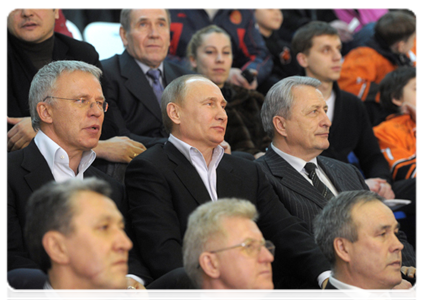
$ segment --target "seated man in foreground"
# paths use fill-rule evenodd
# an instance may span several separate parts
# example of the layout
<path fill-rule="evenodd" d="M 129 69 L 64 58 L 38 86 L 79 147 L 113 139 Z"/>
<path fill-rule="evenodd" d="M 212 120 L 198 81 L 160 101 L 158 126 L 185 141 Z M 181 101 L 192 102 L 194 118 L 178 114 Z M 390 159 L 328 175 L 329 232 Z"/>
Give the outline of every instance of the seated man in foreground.
<path fill-rule="evenodd" d="M 202 204 L 189 216 L 187 229 L 183 242 L 183 255 L 184 267 L 191 280 L 198 288 L 209 289 L 273 289 L 272 274 L 272 264 L 275 247 L 271 241 L 265 241 L 256 223 L 259 216 L 254 205 L 250 201 L 234 199 L 220 199 L 219 201 Z"/>
<path fill-rule="evenodd" d="M 32 259 L 40 265 L 42 270 L 48 273 L 48 282 L 44 285 L 44 289 L 126 289 L 127 283 L 126 275 L 128 270 L 128 252 L 132 247 L 132 243 L 125 233 L 123 216 L 109 197 L 111 193 L 110 187 L 105 181 L 94 178 L 84 180 L 72 179 L 61 183 L 51 182 L 35 192 L 28 201 L 27 212 L 27 221 L 25 229 L 25 236 Z"/>
<path fill-rule="evenodd" d="M 401 254 L 403 246 L 397 237 L 399 226 L 391 210 L 383 203 L 383 199 L 375 193 L 368 191 L 341 192 L 337 197 L 331 199 L 314 221 L 314 233 L 316 242 L 331 263 L 332 273 L 326 288 L 331 289 L 377 289 L 410 288 L 412 284 L 402 280 L 401 270 L 410 277 L 414 277 L 415 268 L 401 268 L 402 259 Z"/>

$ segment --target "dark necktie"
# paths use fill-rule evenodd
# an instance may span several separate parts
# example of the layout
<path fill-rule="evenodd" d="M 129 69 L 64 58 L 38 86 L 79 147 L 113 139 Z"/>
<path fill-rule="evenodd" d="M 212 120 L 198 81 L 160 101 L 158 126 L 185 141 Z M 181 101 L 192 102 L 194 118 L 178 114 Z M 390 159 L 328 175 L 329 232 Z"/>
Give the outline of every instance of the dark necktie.
<path fill-rule="evenodd" d="M 316 173 L 316 168 L 317 166 L 313 163 L 307 163 L 304 168 L 308 173 L 308 177 L 312 180 L 314 187 L 316 187 L 326 200 L 330 200 L 334 196 L 332 192 L 330 190 L 318 177 Z"/>
<path fill-rule="evenodd" d="M 153 81 L 152 87 L 155 94 L 159 103 L 160 104 L 163 91 L 163 87 L 160 82 L 160 70 L 156 69 L 150 69 L 147 73 L 147 74 Z"/>

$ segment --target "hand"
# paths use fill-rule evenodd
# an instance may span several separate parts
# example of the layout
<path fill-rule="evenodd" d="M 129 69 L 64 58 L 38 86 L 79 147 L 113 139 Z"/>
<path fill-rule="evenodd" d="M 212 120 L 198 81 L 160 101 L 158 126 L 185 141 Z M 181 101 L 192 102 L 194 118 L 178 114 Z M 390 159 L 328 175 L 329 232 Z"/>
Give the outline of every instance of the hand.
<path fill-rule="evenodd" d="M 404 296 L 416 299 L 419 299 L 419 297 L 411 284 L 411 283 L 406 280 L 403 279 L 400 284 L 396 285 L 392 290 L 392 294 Z"/>
<path fill-rule="evenodd" d="M 97 146 L 93 149 L 96 153 L 97 157 L 102 158 L 108 161 L 113 162 L 128 163 L 138 155 L 146 150 L 146 148 L 143 144 L 136 141 L 132 140 L 127 137 L 123 136 L 118 136 L 105 140 L 100 140 Z"/>
<path fill-rule="evenodd" d="M 131 286 L 132 286 L 137 290 L 137 294 L 131 289 L 126 288 L 124 295 L 126 294 L 128 297 L 140 300 L 149 300 L 150 298 L 148 295 L 147 289 L 140 283 L 134 279 L 129 277 L 126 277 L 126 283 L 128 287 Z"/>
<path fill-rule="evenodd" d="M 337 30 L 340 38 L 342 42 L 348 42 L 352 40 L 353 38 L 353 32 L 350 31 L 346 22 L 339 20 L 335 20 L 331 22 L 330 21 L 330 25 Z"/>
<path fill-rule="evenodd" d="M 219 145 L 223 147 L 224 151 L 224 153 L 229 154 L 231 154 L 231 148 L 229 144 L 230 143 L 228 143 L 225 141 L 224 141 Z"/>
<path fill-rule="evenodd" d="M 10 124 L 15 125 L 8 131 L 7 135 L 8 143 L 7 141 L 8 151 L 9 152 L 21 149 L 27 146 L 34 137 L 35 137 L 36 133 L 32 127 L 31 121 L 31 117 L 17 118 L 7 117 L 7 122 Z"/>
<path fill-rule="evenodd" d="M 365 181 L 368 186 L 370 190 L 378 194 L 386 199 L 393 199 L 396 197 L 395 196 L 394 192 L 393 192 L 390 184 L 386 182 L 386 180 L 379 178 L 370 178 L 365 180 Z"/>
<path fill-rule="evenodd" d="M 416 121 L 416 107 L 408 103 L 406 103 L 404 102 L 401 107 L 401 112 L 404 114 L 409 114 L 411 118 L 415 123 Z"/>
<path fill-rule="evenodd" d="M 227 81 L 235 85 L 237 85 L 245 88 L 251 90 L 255 90 L 257 87 L 258 83 L 256 77 L 250 85 L 243 75 L 241 75 L 242 71 L 240 69 L 236 68 L 231 68 L 229 74 Z M 252 69 L 250 70 L 254 72 L 256 72 L 255 73 L 257 77 L 257 71 Z"/>
<path fill-rule="evenodd" d="M 411 278 L 415 278 L 416 270 L 416 268 L 415 267 L 411 267 L 410 265 L 410 267 L 402 266 L 401 268 L 401 272 L 406 276 Z"/>

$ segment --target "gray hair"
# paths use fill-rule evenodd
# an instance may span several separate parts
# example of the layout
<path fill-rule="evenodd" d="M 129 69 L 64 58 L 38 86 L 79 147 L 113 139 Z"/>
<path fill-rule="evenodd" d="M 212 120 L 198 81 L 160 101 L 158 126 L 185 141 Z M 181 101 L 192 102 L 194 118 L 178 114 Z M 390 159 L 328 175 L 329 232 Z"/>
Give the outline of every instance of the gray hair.
<path fill-rule="evenodd" d="M 120 23 L 123 28 L 126 32 L 129 32 L 131 28 L 131 12 L 135 9 L 122 9 L 120 15 Z M 168 9 L 164 9 L 166 13 L 168 20 L 168 24 L 170 27 L 171 21 L 171 17 L 170 12 Z"/>
<path fill-rule="evenodd" d="M 212 239 L 220 235 L 225 235 L 225 228 L 222 227 L 222 220 L 225 218 L 238 217 L 250 219 L 255 222 L 258 218 L 258 213 L 255 206 L 249 201 L 235 198 L 225 198 L 217 201 L 205 203 L 198 207 L 189 217 L 187 227 L 183 241 L 183 265 L 189 277 L 197 288 L 201 288 L 203 280 L 203 270 L 198 267 L 200 254 L 205 251 L 212 250 L 207 248 Z"/>
<path fill-rule="evenodd" d="M 45 272 L 51 268 L 51 261 L 43 246 L 42 241 L 44 235 L 49 231 L 58 231 L 65 235 L 68 235 L 73 232 L 72 220 L 74 215 L 77 210 L 72 201 L 79 192 L 90 191 L 109 197 L 111 194 L 111 188 L 107 182 L 96 178 L 91 178 L 82 180 L 74 178 L 60 183 L 54 181 L 46 184 L 32 194 L 28 201 L 26 208 L 26 222 L 24 230 L 24 235 L 28 250 L 32 258 L 40 267 Z"/>
<path fill-rule="evenodd" d="M 307 86 L 318 87 L 321 83 L 320 81 L 314 78 L 302 76 L 291 76 L 280 81 L 273 85 L 266 95 L 261 111 L 262 124 L 266 133 L 272 138 L 274 137 L 274 131 L 273 118 L 278 115 L 287 119 L 290 117 L 294 99 L 292 92 L 292 89 L 297 86 Z"/>
<path fill-rule="evenodd" d="M 161 110 L 163 123 L 165 130 L 169 133 L 171 133 L 173 125 L 172 121 L 169 117 L 167 113 L 167 105 L 170 103 L 175 103 L 181 105 L 187 93 L 187 87 L 186 82 L 191 79 L 197 78 L 206 80 L 211 81 L 202 75 L 196 74 L 190 74 L 186 75 L 180 76 L 175 79 L 171 81 L 169 85 L 167 85 L 163 92 L 161 100 Z"/>
<path fill-rule="evenodd" d="M 317 215 L 313 222 L 314 235 L 316 243 L 320 248 L 322 252 L 327 258 L 333 270 L 336 257 L 333 242 L 335 238 L 339 237 L 344 238 L 352 242 L 357 241 L 358 237 L 357 224 L 355 224 L 351 214 L 353 207 L 358 204 L 362 203 L 362 204 L 374 201 L 379 201 L 383 202 L 384 198 L 373 192 L 365 190 L 352 191 L 342 192 L 337 196 L 330 200 L 323 209 L 321 213 Z"/>
<path fill-rule="evenodd" d="M 29 108 L 31 117 L 32 127 L 36 132 L 40 127 L 41 120 L 37 111 L 37 104 L 44 101 L 47 96 L 51 96 L 51 94 L 55 89 L 57 80 L 62 73 L 66 72 L 70 73 L 76 71 L 81 71 L 90 73 L 97 78 L 99 82 L 102 75 L 102 70 L 95 66 L 81 61 L 64 60 L 62 61 L 58 61 L 52 62 L 46 65 L 39 70 L 34 77 L 31 83 L 29 93 Z"/>

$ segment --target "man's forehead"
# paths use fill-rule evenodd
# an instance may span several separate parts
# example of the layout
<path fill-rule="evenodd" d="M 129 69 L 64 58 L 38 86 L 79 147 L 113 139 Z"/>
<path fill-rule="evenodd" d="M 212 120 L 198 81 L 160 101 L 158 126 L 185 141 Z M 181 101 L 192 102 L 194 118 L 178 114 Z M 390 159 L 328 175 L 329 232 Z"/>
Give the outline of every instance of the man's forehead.
<path fill-rule="evenodd" d="M 378 200 L 367 202 L 360 202 L 355 205 L 352 210 L 352 217 L 355 222 L 360 226 L 372 227 L 375 229 L 389 226 L 390 227 L 397 227 L 398 223 L 395 218 L 392 211 L 383 202 Z"/>
<path fill-rule="evenodd" d="M 167 21 L 168 21 L 168 15 L 164 9 L 140 9 L 138 10 L 133 10 L 131 14 L 131 17 L 134 22 L 137 22 L 141 20 L 146 20 L 163 19 Z"/>

